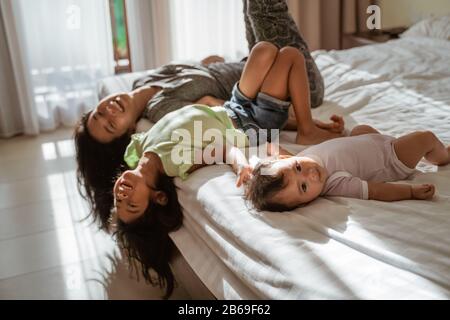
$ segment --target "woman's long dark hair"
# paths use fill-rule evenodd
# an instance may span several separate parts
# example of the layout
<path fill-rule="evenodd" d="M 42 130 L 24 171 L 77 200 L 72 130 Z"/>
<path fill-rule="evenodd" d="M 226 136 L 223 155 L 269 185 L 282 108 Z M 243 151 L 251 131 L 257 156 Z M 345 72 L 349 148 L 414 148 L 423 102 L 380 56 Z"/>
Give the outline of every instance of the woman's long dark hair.
<path fill-rule="evenodd" d="M 169 236 L 170 232 L 178 229 L 182 223 L 182 212 L 179 204 L 173 179 L 163 175 L 158 182 L 157 188 L 165 192 L 168 198 L 168 204 L 164 206 L 153 203 L 148 207 L 142 216 L 132 223 L 126 224 L 121 221 L 117 221 L 115 235 L 120 245 L 125 251 L 128 257 L 130 268 L 138 272 L 137 268 L 134 262 L 138 262 L 139 266 L 146 281 L 154 285 L 158 284 L 161 288 L 166 287 L 164 298 L 168 298 L 173 291 L 175 280 L 169 264 L 173 251 L 173 243 Z M 126 134 L 110 143 L 106 144 L 99 143 L 92 137 L 87 129 L 87 122 L 90 112 L 83 116 L 76 128 L 74 136 L 76 151 L 78 188 L 81 195 L 89 202 L 91 209 L 90 213 L 102 230 L 110 231 L 110 220 L 114 202 L 113 188 L 116 176 L 127 168 L 123 158 L 127 146 L 130 140 L 130 135 Z M 152 279 L 150 272 L 152 268 L 157 274 L 157 279 Z"/>
<path fill-rule="evenodd" d="M 165 192 L 168 198 L 168 203 L 164 207 L 156 203 L 151 203 L 141 217 L 130 223 L 125 223 L 119 220 L 117 221 L 115 235 L 121 247 L 127 255 L 130 268 L 138 272 L 140 268 L 144 278 L 149 283 L 153 285 L 159 285 L 160 288 L 167 288 L 163 298 L 167 299 L 173 292 L 175 280 L 171 269 L 169 263 L 174 252 L 173 243 L 169 237 L 169 233 L 178 229 L 182 224 L 183 217 L 180 204 L 177 199 L 176 187 L 173 182 L 173 178 L 164 175 L 159 178 L 157 189 Z M 152 278 L 150 273 L 153 269 L 157 274 L 157 279 Z M 134 265 L 137 261 L 138 266 Z"/>
<path fill-rule="evenodd" d="M 124 170 L 125 164 L 123 157 L 127 146 L 130 141 L 130 134 L 128 133 L 107 144 L 100 143 L 93 138 L 87 129 L 87 121 L 92 111 L 83 115 L 75 129 L 74 136 L 76 152 L 77 170 L 77 179 L 78 189 L 80 193 L 90 204 L 90 213 L 93 217 L 94 221 L 98 223 L 100 228 L 107 231 L 109 227 L 109 220 L 111 216 L 114 200 L 113 192 L 114 180 L 118 173 Z"/>

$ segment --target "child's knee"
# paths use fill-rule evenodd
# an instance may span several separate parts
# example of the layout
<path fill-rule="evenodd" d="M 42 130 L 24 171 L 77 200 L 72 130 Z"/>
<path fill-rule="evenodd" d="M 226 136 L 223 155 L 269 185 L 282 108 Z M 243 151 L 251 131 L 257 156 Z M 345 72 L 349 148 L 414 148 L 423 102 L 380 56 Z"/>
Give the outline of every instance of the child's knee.
<path fill-rule="evenodd" d="M 275 59 L 278 53 L 278 47 L 272 43 L 265 41 L 260 41 L 253 47 L 251 51 L 251 55 L 255 59 L 256 57 L 261 64 L 266 64 L 271 65 Z"/>
<path fill-rule="evenodd" d="M 359 126 L 355 126 L 351 131 L 350 136 L 354 136 L 366 134 L 375 133 L 379 133 L 377 130 L 372 127 L 368 125 L 357 125 Z"/>
<path fill-rule="evenodd" d="M 433 140 L 437 139 L 436 135 L 431 131 L 427 130 L 423 131 L 421 131 L 421 133 L 424 137 L 428 139 Z"/>
<path fill-rule="evenodd" d="M 420 135 L 424 141 L 424 143 L 432 145 L 431 144 L 439 140 L 435 134 L 431 131 L 427 130 L 423 131 L 420 131 Z"/>
<path fill-rule="evenodd" d="M 298 61 L 303 62 L 305 61 L 304 55 L 296 48 L 291 46 L 287 46 L 280 49 L 278 56 L 281 59 L 292 62 Z"/>

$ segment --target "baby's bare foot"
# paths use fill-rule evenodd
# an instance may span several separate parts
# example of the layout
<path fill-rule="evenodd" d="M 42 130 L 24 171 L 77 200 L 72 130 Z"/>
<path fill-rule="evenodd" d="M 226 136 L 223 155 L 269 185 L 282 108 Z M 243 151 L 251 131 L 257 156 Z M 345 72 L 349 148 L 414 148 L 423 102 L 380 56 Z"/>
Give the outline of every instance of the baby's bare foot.
<path fill-rule="evenodd" d="M 447 149 L 446 147 L 448 155 L 447 164 L 449 164 L 450 162 L 450 146 L 447 146 Z"/>
<path fill-rule="evenodd" d="M 314 130 L 307 134 L 303 134 L 297 133 L 296 142 L 297 144 L 304 145 L 312 145 L 320 143 L 327 140 L 342 137 L 345 135 L 342 133 L 337 133 L 326 130 L 316 127 Z"/>

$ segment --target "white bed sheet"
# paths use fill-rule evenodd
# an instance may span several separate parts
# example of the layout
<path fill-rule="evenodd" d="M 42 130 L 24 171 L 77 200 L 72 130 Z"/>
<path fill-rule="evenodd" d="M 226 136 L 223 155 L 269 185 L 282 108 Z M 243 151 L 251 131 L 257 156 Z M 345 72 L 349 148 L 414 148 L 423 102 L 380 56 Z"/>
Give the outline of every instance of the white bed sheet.
<path fill-rule="evenodd" d="M 321 198 L 308 206 L 289 213 L 257 213 L 249 210 L 242 198 L 242 190 L 234 188 L 235 176 L 227 166 L 210 166 L 194 172 L 186 182 L 177 181 L 179 199 L 184 211 L 185 221 L 182 228 L 171 236 L 181 253 L 202 281 L 218 299 L 236 299 L 262 298 L 275 299 L 416 299 L 450 299 L 450 166 L 437 169 L 424 163 L 419 166 L 425 173 L 417 174 L 410 183 L 431 182 L 436 184 L 438 192 L 433 201 L 405 201 L 389 203 L 342 198 Z M 345 115 L 350 128 L 358 122 L 372 125 L 384 133 L 396 136 L 418 129 L 432 129 L 445 143 L 450 144 L 450 42 L 436 39 L 416 38 L 405 38 L 373 46 L 360 47 L 344 51 L 318 51 L 313 54 L 325 80 L 326 98 L 324 105 L 313 111 L 316 117 L 323 119 L 334 113 Z M 133 76 L 129 76 L 126 80 L 107 79 L 104 85 L 112 88 L 109 92 L 129 90 Z M 283 132 L 281 140 L 285 147 L 295 152 L 303 148 L 292 144 L 293 133 Z M 149 124 L 142 121 L 138 127 L 142 130 L 148 128 Z"/>
<path fill-rule="evenodd" d="M 429 172 L 417 174 L 410 183 L 431 182 L 436 184 L 438 192 L 433 201 L 405 201 L 389 203 L 342 198 L 322 198 L 308 206 L 289 213 L 257 213 L 249 211 L 242 198 L 242 191 L 234 188 L 235 176 L 227 166 L 207 167 L 196 172 L 185 182 L 177 181 L 179 198 L 185 213 L 185 230 L 171 235 L 178 246 L 191 247 L 187 241 L 178 241 L 178 233 L 189 232 L 202 241 L 222 264 L 210 261 L 202 249 L 202 257 L 195 262 L 195 251 L 184 255 L 198 275 L 217 298 L 322 299 L 446 299 L 450 298 L 450 167 L 438 168 L 422 164 L 421 169 Z M 318 65 L 325 79 L 327 102 L 313 113 L 323 119 L 334 112 L 345 115 L 351 127 L 355 122 L 371 124 L 383 132 L 397 136 L 418 129 L 432 129 L 446 144 L 450 143 L 450 42 L 431 39 L 408 38 L 374 46 L 361 47 L 345 51 L 318 52 L 314 54 Z M 284 132 L 281 142 L 292 141 L 292 136 Z"/>

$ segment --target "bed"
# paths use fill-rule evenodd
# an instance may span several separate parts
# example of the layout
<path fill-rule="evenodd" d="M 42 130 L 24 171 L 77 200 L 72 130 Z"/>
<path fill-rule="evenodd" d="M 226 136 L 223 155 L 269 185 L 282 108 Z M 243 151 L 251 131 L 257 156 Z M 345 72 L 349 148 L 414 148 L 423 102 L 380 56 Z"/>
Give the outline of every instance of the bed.
<path fill-rule="evenodd" d="M 170 235 L 185 262 L 211 294 L 217 299 L 450 299 L 450 166 L 437 168 L 420 162 L 419 171 L 408 183 L 435 183 L 438 192 L 432 201 L 404 201 L 389 203 L 335 197 L 321 198 L 304 208 L 282 213 L 258 212 L 249 209 L 242 197 L 243 191 L 234 187 L 235 176 L 229 167 L 222 165 L 206 167 L 193 173 L 187 181 L 176 180 L 179 199 L 183 209 L 185 221 L 182 228 Z M 325 80 L 326 90 L 325 104 L 313 111 L 314 116 L 324 120 L 334 113 L 344 115 L 348 128 L 358 124 L 370 124 L 385 134 L 397 136 L 414 130 L 431 129 L 445 144 L 450 144 L 450 41 L 422 36 L 410 36 L 385 43 L 339 51 L 315 51 L 313 55 Z M 143 73 L 136 73 L 121 77 L 108 78 L 101 82 L 99 88 L 102 94 L 130 89 L 132 80 Z M 293 144 L 293 133 L 282 132 L 281 143 L 287 149 L 296 153 L 304 147 Z M 147 127 L 149 123 L 139 123 L 140 131 Z"/>

